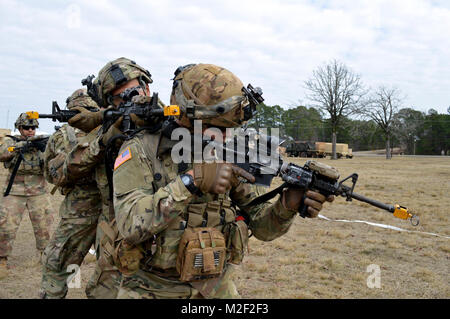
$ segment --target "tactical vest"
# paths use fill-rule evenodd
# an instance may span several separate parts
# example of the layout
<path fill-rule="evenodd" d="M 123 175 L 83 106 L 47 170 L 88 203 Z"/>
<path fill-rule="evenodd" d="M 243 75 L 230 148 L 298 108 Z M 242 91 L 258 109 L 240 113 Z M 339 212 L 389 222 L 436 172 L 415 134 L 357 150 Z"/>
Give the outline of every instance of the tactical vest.
<path fill-rule="evenodd" d="M 100 225 L 108 238 L 101 240 L 106 252 L 115 259 L 116 264 L 125 275 L 129 275 L 140 269 L 153 272 L 163 277 L 177 278 L 176 267 L 179 244 L 183 234 L 187 228 L 207 227 L 216 229 L 224 234 L 227 249 L 226 262 L 237 264 L 241 263 L 248 243 L 248 229 L 244 221 L 236 219 L 236 209 L 231 203 L 228 194 L 214 195 L 205 194 L 196 202 L 188 205 L 186 211 L 172 221 L 165 230 L 156 235 L 153 239 L 135 246 L 130 247 L 121 239 L 114 221 L 108 225 L 104 223 Z M 143 172 L 145 180 L 153 187 L 153 193 L 156 193 L 158 189 L 165 186 L 179 175 L 191 169 L 192 165 L 178 165 L 172 161 L 170 151 L 160 156 L 157 152 L 161 136 L 157 134 L 146 134 L 137 139 L 141 144 L 145 152 L 144 156 L 152 163 L 152 171 Z"/>
<path fill-rule="evenodd" d="M 17 172 L 18 175 L 43 175 L 43 153 L 36 149 L 31 149 L 31 150 L 23 154 L 23 158 Z M 4 163 L 5 168 L 7 168 L 11 173 L 20 155 L 16 155 L 12 160 Z M 14 141 L 16 143 L 22 140 L 14 136 L 8 136 L 8 137 L 12 138 Z"/>
<path fill-rule="evenodd" d="M 145 265 L 149 267 L 164 271 L 175 268 L 179 242 L 186 228 L 207 227 L 212 227 L 217 229 L 222 232 L 227 224 L 232 223 L 236 218 L 236 211 L 228 197 L 224 194 L 213 197 L 206 195 L 199 199 L 199 203 L 192 203 L 187 206 L 187 210 L 171 222 L 166 229 L 156 236 L 155 241 L 156 246 L 152 255 L 147 258 Z M 187 165 L 180 165 L 176 164 L 172 161 L 170 152 L 167 152 L 160 157 L 157 154 L 160 135 L 154 135 L 146 134 L 141 139 L 145 154 L 152 164 L 153 174 L 153 180 L 152 184 L 154 193 L 160 188 L 165 186 L 179 175 L 191 169 L 191 164 Z"/>

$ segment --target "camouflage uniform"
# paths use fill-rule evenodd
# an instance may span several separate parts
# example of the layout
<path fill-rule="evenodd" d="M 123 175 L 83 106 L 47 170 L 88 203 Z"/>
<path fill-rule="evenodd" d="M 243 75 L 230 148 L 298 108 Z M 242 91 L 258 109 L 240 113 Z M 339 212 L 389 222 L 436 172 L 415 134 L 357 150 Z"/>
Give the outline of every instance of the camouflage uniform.
<path fill-rule="evenodd" d="M 49 241 L 49 231 L 53 218 L 53 212 L 51 204 L 46 194 L 46 188 L 47 184 L 43 175 L 43 153 L 36 149 L 32 149 L 25 154 L 13 183 L 9 196 L 3 197 L 0 203 L 0 257 L 5 258 L 10 254 L 14 240 L 25 210 L 27 210 L 32 224 L 35 236 L 37 249 L 41 254 Z M 10 179 L 11 173 L 18 156 L 8 151 L 9 147 L 20 145 L 21 141 L 25 141 L 28 138 L 21 136 L 19 137 L 7 136 L 0 148 L 0 160 L 10 172 L 6 180 L 5 190 Z M 16 124 L 17 129 L 23 124 L 19 123 L 23 114 L 25 119 L 27 114 L 23 113 Z M 37 127 L 37 121 L 33 119 L 36 123 L 25 123 L 26 125 L 31 124 Z"/>
<path fill-rule="evenodd" d="M 242 182 L 225 196 L 209 194 L 199 197 L 190 193 L 181 181 L 179 175 L 192 166 L 188 165 L 182 170 L 173 162 L 170 155 L 171 142 L 163 137 L 157 152 L 154 141 L 160 140 L 158 135 L 140 134 L 133 139 L 124 143 L 121 150 L 127 150 L 132 155 L 129 159 L 114 170 L 114 199 L 117 223 L 120 233 L 129 245 L 135 245 L 144 251 L 155 235 L 157 248 L 146 266 L 141 265 L 136 273 L 124 277 L 118 298 L 197 298 L 201 297 L 216 298 L 235 298 L 240 296 L 231 280 L 228 265 L 221 280 L 205 281 L 206 290 L 199 292 L 199 286 L 193 287 L 193 283 L 185 283 L 178 281 L 175 266 L 179 240 L 184 230 L 180 228 L 180 222 L 187 222 L 189 227 L 201 227 L 206 213 L 206 227 L 215 227 L 223 232 L 236 221 L 238 208 L 249 217 L 249 227 L 257 239 L 264 240 L 271 240 L 287 232 L 292 222 L 295 212 L 289 211 L 282 206 L 279 199 L 273 204 L 267 203 L 251 208 L 243 207 L 257 196 L 253 185 Z M 237 205 L 231 205 L 231 201 Z"/>
<path fill-rule="evenodd" d="M 68 291 L 67 280 L 71 273 L 67 271 L 69 265 L 80 265 L 95 240 L 97 221 L 102 209 L 100 193 L 94 178 L 93 174 L 87 174 L 77 180 L 68 181 L 67 177 L 64 173 L 63 168 L 66 156 L 77 143 L 86 134 L 80 130 L 65 124 L 50 137 L 44 156 L 44 174 L 47 181 L 59 187 L 61 194 L 65 196 L 59 209 L 60 221 L 50 242 L 44 251 L 43 264 L 43 273 L 41 285 L 41 298 L 64 298 Z M 97 107 L 95 103 L 87 95 L 84 90 L 76 90 L 67 100 L 69 109 L 79 105 Z"/>
<path fill-rule="evenodd" d="M 111 211 L 110 204 L 108 182 L 106 174 L 106 168 L 104 163 L 104 149 L 99 144 L 98 129 L 89 134 L 76 145 L 68 155 L 64 164 L 63 169 L 70 178 L 75 178 L 89 174 L 93 174 L 101 195 L 101 201 L 98 203 L 101 204 L 101 213 L 98 219 L 98 224 L 96 230 L 96 237 L 95 241 L 96 253 L 98 259 L 103 253 L 100 242 L 103 237 L 103 232 L 100 226 L 103 222 L 109 224 L 114 218 L 114 213 Z M 116 297 L 117 292 L 120 281 L 120 274 L 114 265 L 101 264 L 97 263 L 94 274 L 90 280 L 86 289 L 87 298 L 106 299 L 111 299 Z"/>
<path fill-rule="evenodd" d="M 105 163 L 105 146 L 102 142 L 103 136 L 99 127 L 90 132 L 83 140 L 78 143 L 68 155 L 63 167 L 64 170 L 70 178 L 76 178 L 88 174 L 93 173 L 102 197 L 102 213 L 99 218 L 96 236 L 96 254 L 98 259 L 95 271 L 86 288 L 86 293 L 88 298 L 106 299 L 116 298 L 121 279 L 121 274 L 116 266 L 105 257 L 105 252 L 104 245 L 107 241 L 105 230 L 116 229 L 114 219 L 114 212 L 110 196 L 107 175 L 107 169 Z M 110 93 L 117 87 L 137 78 L 141 86 L 152 82 L 151 76 L 148 70 L 144 69 L 133 61 L 122 57 L 106 64 L 99 72 L 98 76 L 94 81 L 94 91 L 88 90 L 89 94 L 97 103 L 100 107 L 105 108 L 109 106 L 112 102 Z"/>
<path fill-rule="evenodd" d="M 152 134 L 142 132 L 123 144 L 114 168 L 114 206 L 119 234 L 116 238 L 117 245 L 115 259 L 124 275 L 117 298 L 238 298 L 239 294 L 232 280 L 232 264 L 238 264 L 242 261 L 247 245 L 249 228 L 255 237 L 261 240 L 272 240 L 287 232 L 292 223 L 295 212 L 285 209 L 279 199 L 273 203 L 264 203 L 257 206 L 247 206 L 259 193 L 255 186 L 241 180 L 225 194 L 220 195 L 207 193 L 202 196 L 192 194 L 179 177 L 193 166 L 189 164 L 175 164 L 170 155 L 174 142 L 160 132 Z M 180 240 L 187 228 L 212 227 L 223 233 L 227 244 L 226 261 L 222 275 L 218 277 L 199 281 L 180 281 L 180 275 L 176 268 Z M 225 127 L 238 125 L 241 114 L 240 103 L 244 103 L 240 90 L 243 84 L 227 70 L 211 65 L 197 65 L 196 70 L 200 70 L 200 80 L 186 79 L 173 85 L 192 99 L 197 98 L 198 103 L 210 105 L 226 100 L 226 94 L 233 97 L 228 101 L 233 105 L 223 105 L 225 112 L 223 121 L 216 115 L 207 114 L 208 118 L 207 123 Z M 194 109 L 190 113 L 196 118 L 202 118 L 206 113 L 198 114 L 193 102 Z M 186 105 L 180 105 L 184 117 L 181 121 L 190 121 L 186 116 Z M 180 102 L 172 99 L 181 92 L 174 89 L 171 103 Z M 238 215 L 247 215 L 248 226 Z M 209 107 L 201 106 L 200 111 L 207 111 Z M 176 76 L 175 81 L 182 78 L 180 74 Z"/>

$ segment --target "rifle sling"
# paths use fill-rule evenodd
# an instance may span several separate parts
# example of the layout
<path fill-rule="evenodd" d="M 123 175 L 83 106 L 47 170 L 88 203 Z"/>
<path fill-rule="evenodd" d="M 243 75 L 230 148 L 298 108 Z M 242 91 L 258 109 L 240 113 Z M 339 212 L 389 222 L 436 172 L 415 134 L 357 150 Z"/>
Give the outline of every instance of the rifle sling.
<path fill-rule="evenodd" d="M 256 198 L 246 205 L 244 206 L 255 206 L 268 201 L 273 198 L 277 195 L 282 193 L 283 189 L 287 187 L 288 185 L 287 181 L 280 186 L 269 192 Z"/>
<path fill-rule="evenodd" d="M 8 196 L 12 187 L 15 178 L 17 174 L 17 172 L 19 168 L 23 158 L 22 154 L 19 154 L 19 156 L 11 173 L 11 175 L 6 189 L 4 193 L 4 197 Z"/>

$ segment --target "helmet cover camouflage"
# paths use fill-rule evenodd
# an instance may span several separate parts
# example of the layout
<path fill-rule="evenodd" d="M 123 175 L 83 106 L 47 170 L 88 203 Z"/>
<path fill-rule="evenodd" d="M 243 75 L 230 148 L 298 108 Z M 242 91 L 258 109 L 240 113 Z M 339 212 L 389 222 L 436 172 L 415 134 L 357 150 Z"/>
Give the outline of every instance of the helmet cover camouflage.
<path fill-rule="evenodd" d="M 181 115 L 190 119 L 201 119 L 203 123 L 211 126 L 224 127 L 235 127 L 242 124 L 243 116 L 243 108 L 248 102 L 242 91 L 243 85 L 240 79 L 223 67 L 211 64 L 192 64 L 179 68 L 175 73 L 174 82 L 171 97 L 171 104 L 176 104 L 180 107 Z"/>
<path fill-rule="evenodd" d="M 30 126 L 39 127 L 39 123 L 37 119 L 30 119 L 27 113 L 21 113 L 17 119 L 15 123 L 15 128 L 18 129 L 23 126 Z"/>
<path fill-rule="evenodd" d="M 69 110 L 75 107 L 79 107 L 79 106 L 83 107 L 92 108 L 98 108 L 98 106 L 96 102 L 88 95 L 86 89 L 82 88 L 73 92 L 71 96 L 66 99 L 66 105 Z"/>
<path fill-rule="evenodd" d="M 137 78 L 140 82 L 151 83 L 153 82 L 150 72 L 129 59 L 122 57 L 107 63 L 99 72 L 97 77 L 93 83 L 97 88 L 98 96 L 98 106 L 105 107 L 110 104 L 109 98 L 112 91 L 129 81 Z"/>

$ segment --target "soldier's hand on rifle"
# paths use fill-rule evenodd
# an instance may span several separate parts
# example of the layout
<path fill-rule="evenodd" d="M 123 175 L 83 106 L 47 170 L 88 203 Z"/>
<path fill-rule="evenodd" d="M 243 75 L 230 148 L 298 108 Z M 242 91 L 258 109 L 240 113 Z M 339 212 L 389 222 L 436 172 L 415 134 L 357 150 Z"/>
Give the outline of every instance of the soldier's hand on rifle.
<path fill-rule="evenodd" d="M 144 120 L 135 114 L 131 113 L 130 116 L 131 120 L 136 126 L 137 127 L 142 127 L 146 126 L 146 124 L 145 120 Z"/>
<path fill-rule="evenodd" d="M 123 116 L 121 116 L 112 124 L 106 132 L 102 134 L 102 142 L 105 147 L 107 144 L 114 136 L 123 134 L 120 128 L 122 124 L 123 120 Z"/>
<path fill-rule="evenodd" d="M 98 126 L 103 123 L 103 115 L 106 110 L 101 110 L 96 112 L 92 112 L 83 107 L 75 107 L 71 109 L 80 112 L 68 120 L 68 124 L 85 132 L 88 133 Z"/>
<path fill-rule="evenodd" d="M 19 152 L 21 148 L 25 147 L 28 143 L 27 141 L 20 141 L 18 142 L 11 148 L 12 152 Z"/>
<path fill-rule="evenodd" d="M 237 165 L 232 165 L 233 174 L 232 176 L 231 183 L 232 187 L 237 187 L 239 184 L 239 177 L 241 177 L 245 178 L 248 182 L 253 183 L 255 182 L 255 177 L 240 167 L 236 166 Z"/>
<path fill-rule="evenodd" d="M 232 165 L 228 163 L 221 163 L 213 162 L 211 163 L 206 163 L 194 164 L 193 170 L 187 173 L 190 174 L 194 177 L 194 184 L 199 188 L 201 192 L 205 193 L 222 194 L 226 193 L 232 187 L 232 183 L 233 173 Z"/>
<path fill-rule="evenodd" d="M 239 183 L 239 177 L 242 177 L 252 183 L 255 181 L 255 177 L 241 168 L 229 163 L 221 163 L 214 162 L 208 163 L 194 164 L 194 169 L 188 172 L 190 174 L 194 177 L 194 183 L 202 192 L 218 194 L 223 194 L 233 187 L 236 187 Z"/>
<path fill-rule="evenodd" d="M 307 190 L 306 193 L 302 189 L 296 188 L 289 188 L 284 190 L 282 196 L 282 203 L 284 207 L 290 210 L 295 211 L 299 211 L 302 201 L 304 194 L 305 196 L 303 205 L 308 206 L 307 211 L 307 216 L 305 217 L 313 218 L 317 217 L 319 213 L 322 208 L 325 201 L 331 202 L 334 201 L 334 194 L 327 197 L 317 192 L 311 190 Z"/>

